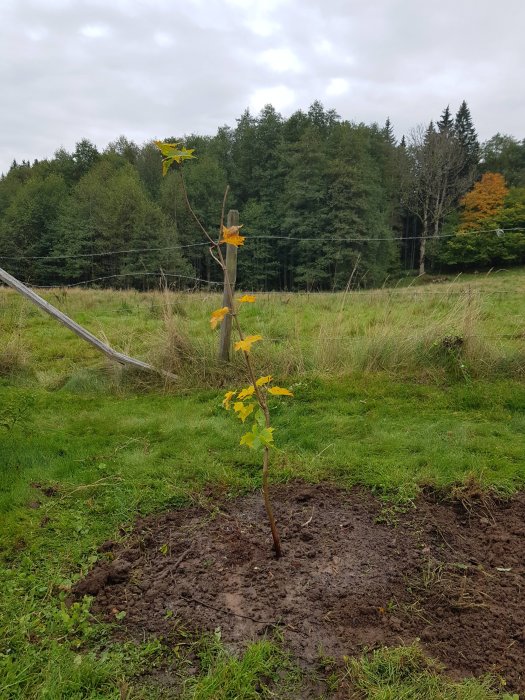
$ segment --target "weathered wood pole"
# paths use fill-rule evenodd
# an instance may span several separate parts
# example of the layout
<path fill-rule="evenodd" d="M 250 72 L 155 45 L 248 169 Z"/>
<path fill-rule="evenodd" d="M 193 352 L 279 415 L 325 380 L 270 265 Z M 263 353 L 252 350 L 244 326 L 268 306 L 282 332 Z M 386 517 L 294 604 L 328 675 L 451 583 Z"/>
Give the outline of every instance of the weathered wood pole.
<path fill-rule="evenodd" d="M 122 364 L 128 364 L 137 367 L 141 369 L 150 370 L 175 379 L 177 376 L 165 371 L 157 369 L 142 361 L 131 357 L 117 351 L 101 341 L 95 336 L 56 308 L 14 277 L 0 267 L 0 281 L 4 283 L 12 288 L 41 309 L 57 320 L 82 339 L 92 345 L 98 350 L 103 353 L 112 360 Z"/>
<path fill-rule="evenodd" d="M 229 313 L 223 320 L 221 324 L 219 347 L 219 360 L 223 362 L 230 362 L 231 349 L 232 317 Z M 237 269 L 237 247 L 233 245 L 227 244 L 226 257 L 225 262 L 232 295 L 234 294 L 236 281 Z M 229 210 L 227 217 L 227 227 L 235 226 L 239 226 L 239 212 L 236 210 Z M 231 307 L 232 304 L 225 275 L 222 307 L 226 306 Z"/>

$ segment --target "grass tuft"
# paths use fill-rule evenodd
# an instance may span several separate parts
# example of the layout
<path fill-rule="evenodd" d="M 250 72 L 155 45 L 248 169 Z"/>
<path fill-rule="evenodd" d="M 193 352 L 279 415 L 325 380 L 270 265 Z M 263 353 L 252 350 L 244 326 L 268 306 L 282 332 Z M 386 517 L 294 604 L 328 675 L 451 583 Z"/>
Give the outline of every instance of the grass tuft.
<path fill-rule="evenodd" d="M 220 634 L 217 630 L 215 638 L 206 640 L 199 655 L 203 673 L 198 677 L 189 679 L 186 683 L 183 696 L 184 700 L 261 700 L 265 698 L 290 698 L 299 676 L 288 658 L 279 646 L 268 640 L 264 640 L 250 645 L 242 656 L 237 657 L 227 652 L 220 642 Z"/>
<path fill-rule="evenodd" d="M 359 694 L 353 694 L 348 697 L 372 700 L 501 700 L 502 696 L 495 688 L 494 678 L 468 679 L 460 683 L 453 682 L 442 674 L 441 667 L 426 656 L 418 645 L 414 644 L 406 647 L 382 648 L 365 655 L 359 659 L 349 659 L 347 663 L 348 679 L 351 685 Z"/>

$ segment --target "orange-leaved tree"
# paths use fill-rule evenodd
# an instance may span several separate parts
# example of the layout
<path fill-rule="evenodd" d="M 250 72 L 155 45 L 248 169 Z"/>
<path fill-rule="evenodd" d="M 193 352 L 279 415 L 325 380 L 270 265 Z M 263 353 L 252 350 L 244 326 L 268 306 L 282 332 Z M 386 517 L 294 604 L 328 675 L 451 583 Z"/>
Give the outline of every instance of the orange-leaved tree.
<path fill-rule="evenodd" d="M 499 173 L 487 172 L 460 201 L 462 208 L 460 220 L 460 232 L 466 232 L 478 229 L 496 227 L 498 216 L 502 209 L 509 191 L 505 183 L 504 177 Z"/>
<path fill-rule="evenodd" d="M 183 174 L 183 163 L 187 160 L 195 158 L 193 150 L 176 143 L 166 143 L 157 141 L 156 144 L 162 155 L 163 175 L 173 166 L 178 170 L 184 200 L 191 215 L 210 245 L 210 253 L 219 266 L 223 270 L 228 304 L 212 312 L 210 319 L 211 329 L 216 328 L 229 314 L 233 319 L 239 338 L 235 345 L 235 350 L 243 353 L 250 385 L 239 390 L 227 391 L 222 404 L 226 410 L 232 410 L 243 424 L 249 417 L 252 422 L 250 430 L 241 437 L 240 444 L 252 449 L 262 451 L 263 458 L 262 475 L 262 486 L 264 503 L 272 534 L 274 551 L 277 557 L 281 557 L 282 549 L 269 494 L 269 455 L 273 442 L 274 429 L 271 425 L 268 398 L 272 396 L 293 396 L 291 391 L 273 384 L 273 377 L 269 375 L 257 378 L 251 356 L 252 346 L 263 339 L 259 334 L 245 335 L 240 324 L 238 314 L 239 304 L 256 302 L 256 296 L 245 294 L 236 303 L 222 248 L 226 244 L 238 247 L 244 244 L 245 236 L 240 233 L 242 225 L 228 227 L 224 225 L 224 216 L 228 187 L 225 191 L 222 206 L 219 234 L 216 240 L 206 229 L 194 211 L 189 200 Z"/>

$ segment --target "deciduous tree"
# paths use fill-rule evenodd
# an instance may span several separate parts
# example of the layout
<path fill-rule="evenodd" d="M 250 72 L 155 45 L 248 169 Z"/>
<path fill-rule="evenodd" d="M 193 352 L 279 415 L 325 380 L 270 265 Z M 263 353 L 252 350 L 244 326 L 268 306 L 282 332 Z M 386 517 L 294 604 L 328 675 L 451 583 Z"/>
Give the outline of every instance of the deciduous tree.
<path fill-rule="evenodd" d="M 421 225 L 421 234 L 419 258 L 419 274 L 425 273 L 426 246 L 427 240 L 438 235 L 442 224 L 448 213 L 456 206 L 458 199 L 468 188 L 472 181 L 472 172 L 466 168 L 466 153 L 460 141 L 449 131 L 440 132 L 435 130 L 432 121 L 426 130 L 421 126 L 412 131 L 404 156 L 401 160 L 402 200 L 407 210 L 417 217 Z"/>

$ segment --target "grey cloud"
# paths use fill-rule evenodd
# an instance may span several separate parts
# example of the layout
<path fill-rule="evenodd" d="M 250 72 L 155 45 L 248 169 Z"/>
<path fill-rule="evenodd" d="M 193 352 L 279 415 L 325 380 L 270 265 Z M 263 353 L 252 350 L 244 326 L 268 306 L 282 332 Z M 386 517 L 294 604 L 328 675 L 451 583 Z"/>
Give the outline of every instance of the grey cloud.
<path fill-rule="evenodd" d="M 436 6 L 414 1 L 377 0 L 368 4 L 355 0 L 231 0 L 75 0 L 9 0 L 3 3 L 0 20 L 0 84 L 2 89 L 0 171 L 5 171 L 12 160 L 48 157 L 61 145 L 69 149 L 82 137 L 92 138 L 101 148 L 122 133 L 140 142 L 150 138 L 194 132 L 213 133 L 224 123 L 233 125 L 258 90 L 271 95 L 271 90 L 280 86 L 294 96 L 285 109 L 285 115 L 318 99 L 349 120 L 382 123 L 389 115 L 399 136 L 415 124 L 437 118 L 448 102 L 455 111 L 463 98 L 468 101 L 480 138 L 488 138 L 498 130 L 524 138 L 525 104 L 520 75 L 525 52 L 521 36 L 525 20 L 525 4 L 520 0 L 501 0 L 497 5 L 464 0 L 460 3 L 444 0 Z M 291 52 L 303 70 L 278 71 L 261 61 L 262 53 L 277 50 Z M 348 91 L 332 95 L 328 87 L 333 79 L 347 80 Z"/>

